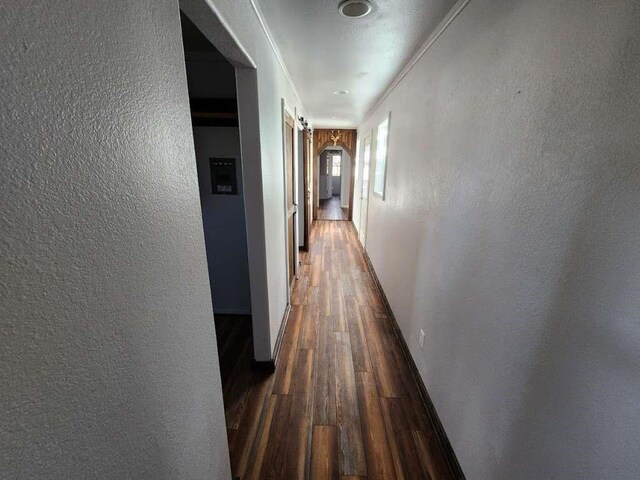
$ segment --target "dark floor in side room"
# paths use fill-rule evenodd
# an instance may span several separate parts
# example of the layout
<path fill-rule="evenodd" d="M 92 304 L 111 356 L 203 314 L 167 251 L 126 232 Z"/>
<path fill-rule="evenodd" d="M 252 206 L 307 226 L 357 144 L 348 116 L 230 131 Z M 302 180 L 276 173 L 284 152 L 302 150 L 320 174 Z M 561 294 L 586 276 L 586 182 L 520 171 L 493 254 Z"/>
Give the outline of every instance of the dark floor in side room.
<path fill-rule="evenodd" d="M 407 479 L 452 479 L 432 426 L 420 400 L 419 392 L 383 304 L 382 298 L 369 272 L 354 229 L 350 222 L 315 222 L 311 232 L 310 251 L 301 256 L 301 273 L 292 295 L 292 306 L 275 374 L 258 373 L 251 369 L 251 350 L 250 321 L 216 316 L 233 478 L 248 479 Z"/>
<path fill-rule="evenodd" d="M 348 220 L 348 209 L 341 207 L 341 203 L 340 196 L 334 196 L 329 199 L 323 200 L 319 200 L 318 217 L 319 220 Z"/>

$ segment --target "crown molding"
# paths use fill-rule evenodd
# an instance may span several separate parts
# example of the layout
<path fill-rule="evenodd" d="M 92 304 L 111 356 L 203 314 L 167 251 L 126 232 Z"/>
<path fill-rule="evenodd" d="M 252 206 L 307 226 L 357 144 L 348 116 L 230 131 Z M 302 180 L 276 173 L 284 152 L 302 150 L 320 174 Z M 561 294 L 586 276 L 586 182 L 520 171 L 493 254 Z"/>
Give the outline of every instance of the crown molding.
<path fill-rule="evenodd" d="M 291 76 L 288 70 L 271 32 L 267 24 L 261 9 L 255 0 L 250 0 L 250 2 L 262 28 L 285 76 L 299 104 L 306 113 L 306 110 Z"/>
<path fill-rule="evenodd" d="M 448 27 L 463 10 L 471 0 L 459 0 L 452 8 L 436 28 L 429 36 L 423 44 L 411 58 L 400 72 L 389 85 L 368 111 L 361 122 L 361 124 L 369 120 L 376 111 L 404 78 L 413 68 L 422 57 L 435 43 Z"/>

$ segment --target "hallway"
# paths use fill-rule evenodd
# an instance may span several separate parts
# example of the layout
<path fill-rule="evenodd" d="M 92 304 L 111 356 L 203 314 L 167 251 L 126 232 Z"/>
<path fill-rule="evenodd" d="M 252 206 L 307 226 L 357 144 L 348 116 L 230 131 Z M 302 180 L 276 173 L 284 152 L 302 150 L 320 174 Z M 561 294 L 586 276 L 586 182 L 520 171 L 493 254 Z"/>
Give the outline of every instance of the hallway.
<path fill-rule="evenodd" d="M 229 426 L 240 426 L 239 430 L 229 430 L 233 478 L 250 479 L 342 478 L 395 479 L 452 479 L 428 417 L 421 403 L 419 393 L 383 305 L 382 299 L 370 274 L 353 226 L 349 222 L 319 221 L 312 226 L 310 251 L 302 258 L 302 270 L 292 296 L 292 306 L 275 374 L 270 378 L 261 377 L 237 403 L 225 406 Z M 257 407 L 264 404 L 261 420 Z"/>
<path fill-rule="evenodd" d="M 333 196 L 327 200 L 321 199 L 319 200 L 318 217 L 319 220 L 348 220 L 348 210 L 341 207 L 341 201 L 340 196 Z"/>
<path fill-rule="evenodd" d="M 1 148 L 0 319 L 2 390 L 0 397 L 0 479 L 271 480 L 302 479 L 640 479 L 640 294 L 640 4 L 638 0 L 579 1 L 403 0 L 163 0 L 58 2 L 6 0 L 0 20 Z"/>

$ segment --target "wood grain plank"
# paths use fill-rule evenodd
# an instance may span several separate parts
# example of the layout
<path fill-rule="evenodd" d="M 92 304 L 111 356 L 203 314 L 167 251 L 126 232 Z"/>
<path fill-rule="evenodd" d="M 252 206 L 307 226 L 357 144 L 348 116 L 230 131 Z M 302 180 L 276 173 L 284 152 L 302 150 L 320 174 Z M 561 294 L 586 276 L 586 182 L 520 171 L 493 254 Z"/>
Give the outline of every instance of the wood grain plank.
<path fill-rule="evenodd" d="M 371 276 L 354 228 L 350 223 L 325 221 L 314 224 L 310 233 L 309 251 L 301 255 L 302 269 L 292 297 L 293 305 L 284 335 L 282 347 L 274 375 L 240 370 L 250 365 L 251 356 L 250 323 L 238 324 L 236 319 L 216 315 L 216 331 L 219 337 L 224 387 L 229 447 L 233 475 L 241 480 L 254 479 L 340 478 L 344 480 L 383 479 L 450 479 L 448 466 L 434 428 L 422 402 L 419 389 L 398 339 L 376 283 Z"/>
<path fill-rule="evenodd" d="M 287 324 L 279 359 L 278 360 L 281 368 L 277 368 L 273 388 L 273 393 L 280 394 L 286 394 L 290 393 L 291 382 L 295 365 L 295 359 L 297 355 L 301 325 L 302 308 L 299 306 L 292 306 Z"/>
<path fill-rule="evenodd" d="M 282 440 L 287 438 L 290 425 L 291 413 L 293 402 L 293 395 L 276 395 L 276 405 L 270 433 L 267 445 L 267 449 L 259 478 L 264 479 L 281 478 L 281 473 L 284 467 L 286 459 L 284 452 L 286 445 Z"/>
<path fill-rule="evenodd" d="M 356 382 L 366 449 L 367 474 L 369 479 L 391 480 L 396 478 L 394 462 L 388 442 L 388 438 L 373 374 L 368 372 L 357 372 L 356 377 Z"/>
<path fill-rule="evenodd" d="M 319 316 L 330 316 L 332 313 L 332 293 L 333 287 L 331 278 L 329 272 L 325 271 L 322 274 L 320 290 Z"/>
<path fill-rule="evenodd" d="M 346 475 L 367 475 L 367 469 L 359 408 L 349 335 L 345 333 L 334 333 L 335 337 L 336 391 L 337 425 L 338 423 L 340 458 L 340 473 Z"/>
<path fill-rule="evenodd" d="M 348 220 L 348 209 L 341 207 L 341 202 L 339 196 L 334 196 L 328 199 L 320 199 L 319 203 L 317 220 L 334 221 L 344 221 Z"/>
<path fill-rule="evenodd" d="M 317 331 L 318 327 L 318 311 L 314 308 L 307 308 L 302 305 L 301 323 L 302 321 L 299 348 L 302 349 L 312 349 L 316 348 L 318 333 Z"/>
<path fill-rule="evenodd" d="M 340 283 L 336 280 L 332 286 L 332 304 L 331 311 L 332 309 L 333 328 L 334 332 L 348 332 L 347 316 L 344 293 Z"/>
<path fill-rule="evenodd" d="M 217 334 L 221 340 L 218 351 L 222 384 L 224 388 L 232 376 L 235 369 L 239 362 L 240 357 L 237 352 L 242 350 L 245 345 L 251 343 L 251 318 L 247 316 L 233 315 L 216 315 L 216 322 L 220 323 L 220 328 Z M 248 355 L 246 358 L 251 359 Z"/>
<path fill-rule="evenodd" d="M 426 434 L 425 432 L 413 430 L 412 432 L 414 440 L 418 453 L 418 457 L 422 463 L 422 468 L 427 471 L 432 479 L 454 480 L 451 474 L 443 453 L 434 434 Z"/>
<path fill-rule="evenodd" d="M 366 306 L 361 307 L 361 311 L 363 319 L 363 323 L 368 334 L 367 339 L 372 365 L 379 391 L 381 397 L 400 397 L 403 393 L 403 386 L 397 372 L 394 368 L 393 358 L 387 350 L 388 342 L 387 336 L 393 335 L 386 332 L 383 324 L 384 320 L 374 317 L 371 309 Z"/>
<path fill-rule="evenodd" d="M 317 248 L 314 248 L 313 258 L 312 263 L 310 286 L 315 287 L 319 287 L 320 285 L 322 274 L 322 256 L 316 253 Z"/>
<path fill-rule="evenodd" d="M 247 400 L 247 396 L 253 377 L 253 372 L 246 366 L 250 361 L 252 353 L 251 336 L 246 336 L 241 348 L 240 352 L 236 359 L 236 364 L 232 369 L 223 387 L 223 397 L 225 408 L 225 414 L 227 427 L 233 429 L 237 428 L 242 417 Z"/>
<path fill-rule="evenodd" d="M 305 301 L 308 289 L 310 285 L 310 278 L 301 271 L 301 275 L 295 283 L 291 296 L 291 305 L 302 305 Z"/>
<path fill-rule="evenodd" d="M 372 371 L 372 367 L 371 363 L 366 331 L 363 322 L 359 306 L 354 297 L 346 297 L 345 302 L 346 316 L 348 324 L 354 368 L 355 372 Z"/>
<path fill-rule="evenodd" d="M 254 443 L 259 431 L 261 417 L 260 413 L 266 408 L 268 413 L 268 401 L 273 379 L 273 377 L 261 372 L 254 372 L 254 382 L 247 393 L 244 412 L 237 425 L 236 433 L 233 438 L 229 438 L 229 447 L 232 473 L 238 477 L 243 478 L 247 471 Z M 270 425 L 270 420 L 266 419 L 262 421 L 269 423 Z"/>
<path fill-rule="evenodd" d="M 322 263 L 322 267 L 323 273 L 330 273 L 332 269 L 332 256 L 333 258 L 332 250 L 330 245 L 325 244 L 323 250 Z M 329 232 L 329 236 L 331 235 Z M 330 279 L 330 274 L 329 277 Z"/>
<path fill-rule="evenodd" d="M 313 311 L 317 314 L 319 314 L 320 296 L 320 287 L 310 287 L 308 290 L 307 297 L 305 301 L 305 305 L 309 311 Z"/>
<path fill-rule="evenodd" d="M 397 338 L 391 336 L 387 338 L 387 350 L 391 356 L 390 362 L 397 373 L 402 386 L 401 407 L 409 427 L 413 430 L 421 430 L 427 432 L 432 432 L 432 427 L 427 412 L 421 398 L 410 368 L 399 344 Z"/>
<path fill-rule="evenodd" d="M 318 365 L 315 382 L 313 410 L 313 421 L 314 425 L 336 425 L 337 410 L 336 403 L 336 385 L 335 381 L 336 373 L 335 353 L 334 348 L 335 342 L 335 338 L 332 331 L 332 323 L 328 317 L 323 317 L 318 319 L 317 357 Z"/>
<path fill-rule="evenodd" d="M 260 435 L 249 471 L 246 477 L 251 480 L 257 480 L 261 478 L 262 468 L 271 436 L 271 431 L 278 401 L 278 396 L 272 395 L 269 400 L 266 413 L 265 413 Z M 278 413 L 282 416 L 282 411 Z M 287 396 L 285 399 L 291 398 Z M 237 474 L 242 478 L 242 475 Z"/>
<path fill-rule="evenodd" d="M 416 446 L 410 426 L 410 421 L 407 417 L 402 404 L 402 399 L 398 398 L 381 398 L 380 401 L 388 437 L 393 460 L 398 479 L 407 480 L 432 480 L 429 472 L 425 468 L 419 457 L 419 453 Z"/>
<path fill-rule="evenodd" d="M 293 399 L 286 437 L 280 441 L 283 447 L 279 454 L 286 458 L 279 478 L 300 479 L 308 478 L 308 472 L 310 461 L 311 433 L 311 411 L 313 392 L 314 350 L 299 350 L 293 386 Z"/>
<path fill-rule="evenodd" d="M 312 440 L 312 446 L 310 476 L 311 480 L 331 480 L 338 479 L 338 444 L 337 431 L 335 426 L 328 426 L 320 425 L 313 427 Z"/>

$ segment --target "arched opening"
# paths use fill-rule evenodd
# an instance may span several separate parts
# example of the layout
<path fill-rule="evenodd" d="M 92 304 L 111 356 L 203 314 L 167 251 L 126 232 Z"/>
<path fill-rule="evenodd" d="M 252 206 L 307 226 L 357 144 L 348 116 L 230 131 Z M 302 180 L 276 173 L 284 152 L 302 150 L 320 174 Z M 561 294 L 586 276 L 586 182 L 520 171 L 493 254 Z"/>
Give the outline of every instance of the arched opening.
<path fill-rule="evenodd" d="M 353 206 L 355 163 L 356 130 L 316 129 L 314 133 L 314 160 L 315 164 L 313 184 L 314 194 L 314 219 L 323 220 L 352 220 Z M 334 159 L 337 155 L 338 159 Z"/>

